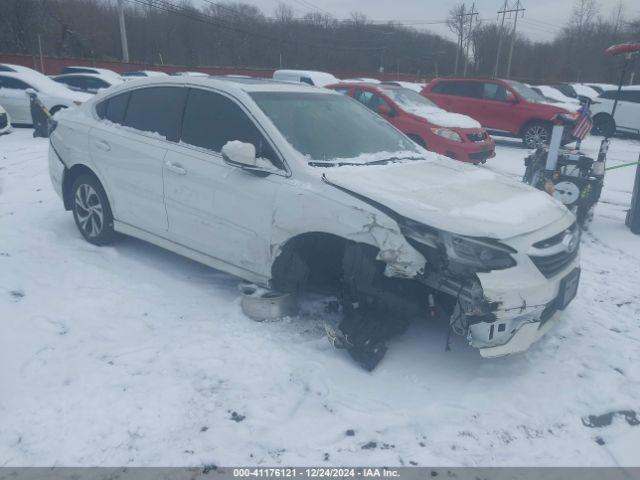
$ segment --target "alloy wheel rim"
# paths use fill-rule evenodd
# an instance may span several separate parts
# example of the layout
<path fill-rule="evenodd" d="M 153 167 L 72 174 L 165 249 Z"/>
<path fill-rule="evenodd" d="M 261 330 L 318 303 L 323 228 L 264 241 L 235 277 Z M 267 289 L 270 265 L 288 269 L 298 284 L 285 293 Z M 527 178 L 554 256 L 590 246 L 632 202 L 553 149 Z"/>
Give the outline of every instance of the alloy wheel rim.
<path fill-rule="evenodd" d="M 79 225 L 83 232 L 89 237 L 93 238 L 97 236 L 102 232 L 103 226 L 103 207 L 97 193 L 93 187 L 87 184 L 83 184 L 78 187 L 75 196 L 75 210 Z"/>
<path fill-rule="evenodd" d="M 548 140 L 548 132 L 544 127 L 540 126 L 535 126 L 528 129 L 526 135 L 526 139 L 528 144 L 533 147 L 536 147 L 547 142 Z"/>

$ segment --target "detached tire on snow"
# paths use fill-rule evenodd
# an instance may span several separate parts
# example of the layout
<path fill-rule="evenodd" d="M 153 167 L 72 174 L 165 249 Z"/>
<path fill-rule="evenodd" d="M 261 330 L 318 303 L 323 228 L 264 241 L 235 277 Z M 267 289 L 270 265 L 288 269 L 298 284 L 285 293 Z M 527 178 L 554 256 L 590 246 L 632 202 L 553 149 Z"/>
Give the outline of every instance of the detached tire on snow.
<path fill-rule="evenodd" d="M 539 122 L 532 122 L 525 126 L 522 132 L 522 139 L 524 144 L 527 148 L 534 149 L 541 145 L 548 145 L 550 142 L 552 130 L 551 126 L 543 122 Z"/>
<path fill-rule="evenodd" d="M 116 234 L 113 228 L 113 218 L 110 206 L 106 195 L 102 186 L 99 181 L 95 176 L 87 174 L 81 174 L 74 182 L 71 189 L 72 209 L 74 218 L 76 225 L 80 232 L 87 241 L 95 245 L 107 245 L 113 243 L 116 237 Z"/>

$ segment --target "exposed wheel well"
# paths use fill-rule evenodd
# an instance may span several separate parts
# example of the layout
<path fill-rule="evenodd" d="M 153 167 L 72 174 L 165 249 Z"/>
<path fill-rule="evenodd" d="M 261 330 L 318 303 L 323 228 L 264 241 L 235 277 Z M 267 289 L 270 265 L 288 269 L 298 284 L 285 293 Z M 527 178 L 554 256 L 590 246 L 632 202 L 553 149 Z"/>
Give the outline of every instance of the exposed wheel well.
<path fill-rule="evenodd" d="M 342 261 L 347 244 L 352 242 L 336 235 L 322 232 L 309 232 L 294 237 L 287 241 L 272 266 L 272 286 L 277 290 L 285 292 L 294 292 L 305 288 L 332 293 L 338 289 L 342 275 Z"/>
<path fill-rule="evenodd" d="M 87 174 L 92 176 L 99 180 L 93 171 L 85 165 L 81 164 L 76 164 L 66 171 L 64 176 L 62 188 L 63 195 L 63 199 L 65 210 L 71 210 L 73 201 L 72 196 L 71 188 L 78 177 L 83 174 Z"/>
<path fill-rule="evenodd" d="M 52 115 L 61 110 L 67 108 L 65 105 L 57 105 L 52 107 L 49 113 Z"/>

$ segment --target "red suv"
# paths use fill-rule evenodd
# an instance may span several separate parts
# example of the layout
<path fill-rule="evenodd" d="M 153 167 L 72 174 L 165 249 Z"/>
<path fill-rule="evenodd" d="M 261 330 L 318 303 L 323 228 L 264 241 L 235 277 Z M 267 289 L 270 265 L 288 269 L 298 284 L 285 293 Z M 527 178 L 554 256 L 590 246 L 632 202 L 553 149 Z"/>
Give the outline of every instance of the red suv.
<path fill-rule="evenodd" d="M 466 116 L 445 111 L 415 91 L 397 86 L 362 83 L 344 83 L 326 86 L 341 93 L 349 95 L 379 114 L 417 143 L 431 151 L 465 162 L 476 163 L 483 163 L 489 158 L 495 156 L 495 143 L 478 122 Z"/>
<path fill-rule="evenodd" d="M 504 136 L 520 137 L 528 148 L 534 148 L 541 143 L 549 143 L 553 125 L 574 122 L 579 114 L 548 103 L 545 98 L 525 85 L 516 81 L 495 79 L 439 78 L 433 80 L 422 90 L 421 94 L 446 110 L 466 114 L 477 120 L 493 134 Z M 571 129 L 566 127 L 563 142 L 568 143 L 574 140 L 570 133 Z"/>

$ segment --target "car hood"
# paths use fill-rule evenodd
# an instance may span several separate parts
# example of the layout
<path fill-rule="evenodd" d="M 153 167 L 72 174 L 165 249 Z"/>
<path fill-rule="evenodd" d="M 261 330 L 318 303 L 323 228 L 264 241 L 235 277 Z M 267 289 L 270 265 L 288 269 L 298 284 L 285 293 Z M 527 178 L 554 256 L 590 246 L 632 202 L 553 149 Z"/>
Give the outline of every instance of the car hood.
<path fill-rule="evenodd" d="M 326 182 L 372 202 L 376 208 L 387 208 L 402 216 L 443 230 L 462 235 L 500 239 L 510 238 L 540 229 L 570 214 L 563 205 L 547 194 L 481 167 L 471 166 L 438 156 L 434 159 L 408 161 L 376 166 L 346 166 L 327 169 L 323 174 Z"/>
<path fill-rule="evenodd" d="M 415 116 L 420 117 L 426 120 L 431 124 L 435 126 L 451 128 L 476 129 L 481 129 L 481 124 L 480 123 L 468 116 L 462 114 L 449 112 L 443 109 L 436 107 L 404 107 L 407 112 Z"/>

